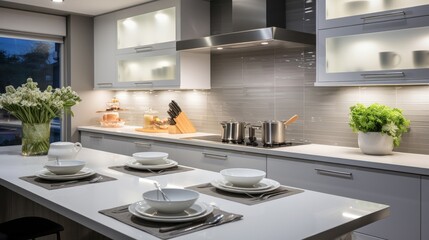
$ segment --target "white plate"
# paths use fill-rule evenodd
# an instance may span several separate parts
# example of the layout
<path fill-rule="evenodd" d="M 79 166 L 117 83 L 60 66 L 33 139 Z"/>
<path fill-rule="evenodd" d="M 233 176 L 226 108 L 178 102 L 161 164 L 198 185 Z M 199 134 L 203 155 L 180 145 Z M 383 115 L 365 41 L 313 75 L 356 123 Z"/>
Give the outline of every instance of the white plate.
<path fill-rule="evenodd" d="M 139 201 L 135 208 L 135 209 L 139 214 L 150 217 L 155 218 L 166 219 L 170 219 L 187 218 L 197 216 L 202 214 L 206 212 L 207 208 L 206 204 L 199 202 L 194 203 L 190 208 L 180 213 L 169 214 L 165 213 L 161 213 L 159 212 L 155 209 L 151 207 L 144 201 Z"/>
<path fill-rule="evenodd" d="M 170 222 L 174 223 L 185 222 L 196 220 L 204 217 L 208 215 L 213 212 L 213 208 L 210 204 L 204 203 L 200 203 L 201 207 L 205 207 L 206 211 L 203 213 L 195 216 L 182 218 L 184 217 L 172 218 L 161 218 L 154 216 L 153 217 L 144 215 L 139 213 L 136 209 L 136 207 L 141 206 L 142 206 L 142 202 L 145 204 L 147 204 L 143 201 L 139 201 L 130 205 L 128 209 L 130 213 L 139 218 L 140 218 L 151 221 L 160 222 Z M 144 207 L 143 209 L 139 209 L 144 212 Z M 151 207 L 147 206 L 148 210 Z"/>
<path fill-rule="evenodd" d="M 134 160 L 132 160 L 128 161 L 125 165 L 128 167 L 138 169 L 143 169 L 143 170 L 147 169 L 154 170 L 161 169 L 165 169 L 173 167 L 178 165 L 179 164 L 175 161 L 168 159 L 166 164 L 152 165 L 145 165 L 141 164 Z"/>
<path fill-rule="evenodd" d="M 215 188 L 230 192 L 237 193 L 261 193 L 268 192 L 274 190 L 280 186 L 280 183 L 274 180 L 268 179 L 264 179 L 264 182 L 270 186 L 269 188 L 257 190 L 245 189 L 245 190 L 227 187 L 225 187 L 219 184 L 219 180 L 215 180 L 210 183 L 215 187 Z"/>
<path fill-rule="evenodd" d="M 91 169 L 87 168 L 83 168 L 82 170 L 75 174 L 65 175 L 57 175 L 53 173 L 46 169 L 41 170 L 38 172 L 37 172 L 36 176 L 43 179 L 52 180 L 70 180 L 79 179 L 91 176 L 91 175 L 95 174 L 95 171 Z"/>
<path fill-rule="evenodd" d="M 260 182 L 256 184 L 251 187 L 239 187 L 235 186 L 231 183 L 223 179 L 216 180 L 219 185 L 226 188 L 230 188 L 239 190 L 252 191 L 262 190 L 267 189 L 272 187 L 272 182 L 268 179 L 264 178 Z"/>

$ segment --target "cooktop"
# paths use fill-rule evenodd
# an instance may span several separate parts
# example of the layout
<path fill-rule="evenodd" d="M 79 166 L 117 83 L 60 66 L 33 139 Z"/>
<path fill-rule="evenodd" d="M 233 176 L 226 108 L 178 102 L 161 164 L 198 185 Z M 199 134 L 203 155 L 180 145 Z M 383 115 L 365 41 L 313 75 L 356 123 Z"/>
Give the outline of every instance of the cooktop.
<path fill-rule="evenodd" d="M 263 148 L 276 148 L 290 146 L 294 146 L 306 144 L 308 144 L 311 142 L 302 141 L 288 140 L 283 143 L 279 144 L 265 144 L 259 139 L 255 141 L 252 141 L 252 142 L 247 139 L 246 138 L 243 142 L 229 141 L 223 141 L 220 135 L 212 135 L 208 136 L 203 136 L 186 138 L 184 139 L 189 139 L 202 140 L 221 143 L 228 144 L 233 144 L 252 147 Z"/>

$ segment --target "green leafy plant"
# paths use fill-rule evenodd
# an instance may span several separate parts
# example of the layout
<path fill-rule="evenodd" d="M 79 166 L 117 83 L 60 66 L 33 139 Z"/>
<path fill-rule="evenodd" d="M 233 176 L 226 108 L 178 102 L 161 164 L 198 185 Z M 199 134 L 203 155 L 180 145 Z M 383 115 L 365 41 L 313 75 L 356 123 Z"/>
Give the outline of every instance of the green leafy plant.
<path fill-rule="evenodd" d="M 354 132 L 381 132 L 393 137 L 394 146 L 399 146 L 402 134 L 407 132 L 410 121 L 406 119 L 403 115 L 401 110 L 397 108 L 391 108 L 387 106 L 375 103 L 367 107 L 362 104 L 357 104 L 350 107 L 350 120 L 349 124 Z"/>

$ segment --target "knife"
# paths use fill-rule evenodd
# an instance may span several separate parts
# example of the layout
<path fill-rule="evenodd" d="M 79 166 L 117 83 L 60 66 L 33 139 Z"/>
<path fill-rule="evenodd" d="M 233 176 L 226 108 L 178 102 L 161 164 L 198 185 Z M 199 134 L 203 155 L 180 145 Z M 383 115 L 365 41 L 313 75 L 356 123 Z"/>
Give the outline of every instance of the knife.
<path fill-rule="evenodd" d="M 178 114 L 177 115 L 177 116 L 181 113 L 181 109 L 179 108 L 174 104 L 173 103 L 172 101 L 170 104 L 169 102 L 169 106 L 172 111 Z"/>
<path fill-rule="evenodd" d="M 197 226 L 201 224 L 206 222 L 208 220 L 201 222 L 202 221 L 193 222 L 189 222 L 176 225 L 169 227 L 163 227 L 159 228 L 159 232 L 162 233 L 168 232 L 185 228 L 185 227 L 189 227 L 194 225 Z M 221 221 L 215 224 L 217 225 L 221 225 L 221 224 L 230 222 L 238 220 L 242 218 L 243 217 L 242 215 L 234 214 L 230 214 L 228 215 L 220 220 Z"/>
<path fill-rule="evenodd" d="M 177 108 L 179 112 L 183 112 L 182 111 L 178 104 L 177 105 L 177 101 L 176 103 L 173 99 L 171 102 L 175 107 L 176 108 Z"/>

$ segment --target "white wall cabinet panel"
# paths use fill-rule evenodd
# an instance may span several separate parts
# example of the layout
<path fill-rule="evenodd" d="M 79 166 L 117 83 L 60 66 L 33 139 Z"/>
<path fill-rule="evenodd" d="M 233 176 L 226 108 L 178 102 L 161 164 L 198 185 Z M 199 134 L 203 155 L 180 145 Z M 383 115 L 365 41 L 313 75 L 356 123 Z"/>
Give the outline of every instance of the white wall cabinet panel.
<path fill-rule="evenodd" d="M 176 41 L 210 35 L 209 10 L 209 2 L 197 0 L 165 0 L 161 1 L 155 1 L 104 15 L 95 17 L 94 24 L 95 83 L 94 81 L 94 89 L 210 89 L 210 53 L 195 52 L 189 53 L 176 52 Z"/>
<path fill-rule="evenodd" d="M 415 175 L 378 171 L 370 169 L 324 164 L 318 164 L 296 159 L 267 157 L 267 167 L 268 177 L 279 181 L 283 184 L 337 195 L 370 201 L 386 204 L 391 207 L 391 214 L 388 218 L 355 231 L 383 239 L 398 240 L 408 239 L 411 240 L 420 240 L 420 177 Z"/>
<path fill-rule="evenodd" d="M 367 0 L 323 0 L 317 2 L 317 12 L 319 29 L 365 24 L 393 20 L 410 18 L 419 16 L 428 15 L 429 11 L 429 0 L 410 0 L 406 1 L 400 0 L 373 0 L 375 1 Z"/>

